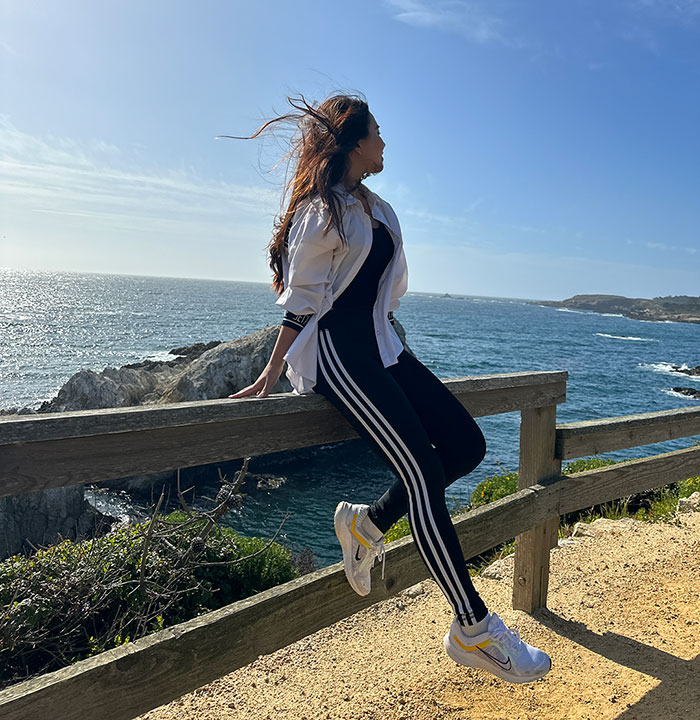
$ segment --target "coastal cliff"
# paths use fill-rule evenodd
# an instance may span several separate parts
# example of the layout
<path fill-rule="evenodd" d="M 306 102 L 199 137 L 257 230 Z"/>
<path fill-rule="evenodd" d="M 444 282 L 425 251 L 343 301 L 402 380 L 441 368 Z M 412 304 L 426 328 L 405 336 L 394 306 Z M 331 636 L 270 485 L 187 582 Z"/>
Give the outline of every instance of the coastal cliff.
<path fill-rule="evenodd" d="M 551 307 L 591 311 L 599 313 L 614 314 L 619 314 L 632 319 L 651 321 L 666 321 L 696 323 L 700 324 L 700 297 L 688 296 L 676 296 L 656 297 L 652 299 L 638 298 L 628 298 L 624 296 L 591 294 L 589 295 L 577 295 L 562 301 L 539 301 L 535 304 Z"/>
<path fill-rule="evenodd" d="M 27 407 L 0 410 L 0 416 L 30 415 L 81 410 L 163 404 L 223 398 L 254 382 L 266 364 L 277 338 L 279 326 L 270 326 L 229 342 L 213 341 L 172 349 L 169 354 L 177 357 L 166 361 L 145 361 L 119 367 L 106 367 L 100 372 L 84 369 L 77 372 L 65 382 L 54 398 L 35 409 Z M 109 528 L 114 519 L 101 513 L 91 506 L 85 498 L 83 484 L 69 487 L 38 491 L 0 499 L 0 523 L 4 530 L 0 537 L 0 559 L 24 551 L 31 552 L 32 546 L 52 544 L 60 537 L 75 539 L 91 536 Z M 177 472 L 167 471 L 105 481 L 98 486 L 117 490 L 146 490 L 156 483 L 174 483 Z M 283 373 L 272 392 L 289 392 L 292 388 Z M 405 340 L 405 330 L 395 318 L 395 328 L 407 350 L 413 354 Z M 255 476 L 258 486 L 278 482 L 265 476 Z"/>

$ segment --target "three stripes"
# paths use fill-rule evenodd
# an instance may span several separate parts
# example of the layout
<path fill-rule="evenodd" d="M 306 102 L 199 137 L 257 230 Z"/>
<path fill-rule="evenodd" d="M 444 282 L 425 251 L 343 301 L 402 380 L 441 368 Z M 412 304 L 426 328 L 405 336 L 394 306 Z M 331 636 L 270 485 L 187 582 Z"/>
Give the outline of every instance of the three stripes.
<path fill-rule="evenodd" d="M 431 508 L 427 485 L 420 467 L 415 458 L 396 431 L 356 383 L 341 362 L 332 340 L 329 329 L 322 327 L 319 331 L 319 368 L 329 386 L 371 435 L 396 469 L 409 494 L 409 515 L 416 545 L 427 567 L 452 606 L 458 618 L 465 617 L 470 625 L 474 622 L 474 615 L 465 590 L 435 522 Z"/>

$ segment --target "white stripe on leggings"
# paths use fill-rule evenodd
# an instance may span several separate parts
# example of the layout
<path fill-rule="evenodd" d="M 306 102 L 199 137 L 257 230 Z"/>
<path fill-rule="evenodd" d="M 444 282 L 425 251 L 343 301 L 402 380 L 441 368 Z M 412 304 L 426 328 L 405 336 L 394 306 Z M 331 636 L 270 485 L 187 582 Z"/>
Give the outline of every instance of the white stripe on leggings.
<path fill-rule="evenodd" d="M 319 357 L 320 363 L 320 367 L 328 384 L 337 395 L 353 413 L 364 426 L 380 447 L 394 464 L 402 480 L 407 484 L 404 472 L 402 468 L 374 432 L 372 427 L 368 425 L 360 414 L 334 384 L 329 372 L 323 366 L 323 359 L 322 354 Z M 456 612 L 458 612 L 459 603 L 455 603 L 453 595 L 447 591 L 441 582 L 439 576 L 435 575 L 436 582 L 446 597 L 450 598 Z M 415 540 L 418 548 L 427 566 L 430 567 L 430 563 L 422 545 L 422 541 L 420 537 L 416 537 Z M 416 527 L 413 511 L 409 503 L 409 510 L 412 520 L 412 525 Z M 343 385 L 348 393 L 350 392 L 342 377 L 337 376 L 337 378 Z M 390 443 L 398 455 L 398 451 L 390 438 L 386 438 Z M 330 367 L 332 365 L 330 357 L 326 359 Z M 362 408 L 363 412 L 370 415 L 366 409 Z"/>
<path fill-rule="evenodd" d="M 423 503 L 418 502 L 419 515 L 424 528 L 424 533 L 434 557 L 452 593 L 448 593 L 441 587 L 448 598 L 452 597 L 456 612 L 461 605 L 470 619 L 473 615 L 468 598 L 437 528 L 430 506 L 430 502 L 424 477 L 420 468 L 414 457 L 398 434 L 376 407 L 355 382 L 343 365 L 334 347 L 329 331 L 324 328 L 321 332 L 321 344 L 328 356 L 327 360 L 332 369 L 334 360 L 340 371 L 356 391 L 356 396 L 336 370 L 337 379 L 341 382 L 348 394 L 369 417 L 374 414 L 377 428 L 391 445 L 399 458 L 402 460 L 418 500 L 423 499 Z M 429 526 L 433 531 L 436 539 L 443 554 L 443 559 L 438 553 L 428 531 Z M 392 457 L 372 433 L 386 454 Z M 427 512 L 430 525 L 426 522 L 424 507 Z M 400 472 L 403 482 L 407 484 L 404 474 Z M 394 438 L 402 450 L 397 448 Z M 455 598 L 462 600 L 454 604 Z M 438 579 L 437 573 L 433 573 L 436 580 Z M 363 401 L 368 406 L 363 408 Z M 347 400 L 343 398 L 347 406 Z M 413 471 L 409 468 L 413 465 Z"/>

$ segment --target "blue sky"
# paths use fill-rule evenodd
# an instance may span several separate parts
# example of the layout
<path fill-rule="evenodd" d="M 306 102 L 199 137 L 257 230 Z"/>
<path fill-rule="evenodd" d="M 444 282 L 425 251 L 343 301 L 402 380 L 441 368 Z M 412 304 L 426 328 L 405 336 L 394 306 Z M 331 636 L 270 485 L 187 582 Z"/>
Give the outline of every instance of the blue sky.
<path fill-rule="evenodd" d="M 289 109 L 285 96 L 300 93 L 318 102 L 337 90 L 365 93 L 386 142 L 384 171 L 366 182 L 394 206 L 401 223 L 410 273 L 409 290 L 550 299 L 588 292 L 647 296 L 700 292 L 700 0 L 496 0 L 476 2 L 411 0 L 263 2 L 43 0 L 39 3 L 0 0 L 0 266 L 45 270 L 66 270 L 262 281 L 269 281 L 265 250 L 281 198 L 283 167 L 275 166 L 285 148 L 285 134 L 249 141 L 215 140 L 216 134 L 249 135 L 264 121 Z"/>

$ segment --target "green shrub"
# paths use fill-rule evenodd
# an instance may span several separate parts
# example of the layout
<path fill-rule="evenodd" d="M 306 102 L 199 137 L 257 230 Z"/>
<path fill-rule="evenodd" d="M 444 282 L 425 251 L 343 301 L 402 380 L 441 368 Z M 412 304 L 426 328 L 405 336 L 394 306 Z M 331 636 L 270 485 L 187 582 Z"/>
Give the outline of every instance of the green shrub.
<path fill-rule="evenodd" d="M 159 531 L 148 536 L 149 522 L 124 528 L 99 538 L 78 542 L 67 540 L 27 557 L 17 555 L 0 562 L 0 687 L 56 669 L 223 606 L 299 576 L 288 551 L 277 543 L 239 536 L 231 530 L 214 525 L 205 539 L 201 537 L 207 518 L 193 519 L 178 511 L 160 520 Z"/>
<path fill-rule="evenodd" d="M 407 515 L 403 517 L 393 524 L 385 534 L 383 542 L 388 543 L 410 534 L 410 528 Z"/>
<path fill-rule="evenodd" d="M 602 468 L 616 464 L 618 461 L 598 457 L 594 455 L 594 457 L 578 459 L 568 463 L 563 467 L 562 474 L 569 475 L 575 473 Z"/>
<path fill-rule="evenodd" d="M 675 486 L 668 486 L 655 491 L 653 496 L 647 505 L 638 509 L 635 514 L 637 519 L 652 522 L 668 522 L 672 520 L 674 516 L 679 496 Z"/>
<path fill-rule="evenodd" d="M 471 502 L 472 506 L 477 506 L 484 505 L 507 496 L 517 491 L 518 477 L 518 472 L 516 471 L 501 475 L 491 476 L 479 483 L 473 491 L 471 495 Z"/>
<path fill-rule="evenodd" d="M 678 484 L 678 493 L 679 497 L 688 497 L 694 493 L 700 491 L 700 475 L 680 482 Z"/>
<path fill-rule="evenodd" d="M 679 497 L 686 497 L 700 490 L 700 475 L 659 489 L 639 493 L 630 497 L 601 504 L 564 515 L 561 519 L 560 537 L 570 534 L 571 526 L 578 521 L 589 522 L 599 517 L 614 519 L 633 515 L 640 519 L 651 521 L 668 520 L 672 517 Z M 518 481 L 518 471 L 488 477 L 477 485 L 471 495 L 469 506 L 457 506 L 449 513 L 454 516 L 475 507 L 487 504 L 516 492 Z M 575 460 L 566 464 L 561 471 L 565 475 L 592 470 L 613 465 L 619 461 L 594 456 Z M 468 561 L 470 568 L 482 567 L 496 559 L 513 551 L 514 543 L 510 541 L 499 546 L 493 550 Z M 385 543 L 390 542 L 410 534 L 407 516 L 403 516 L 385 533 Z"/>

